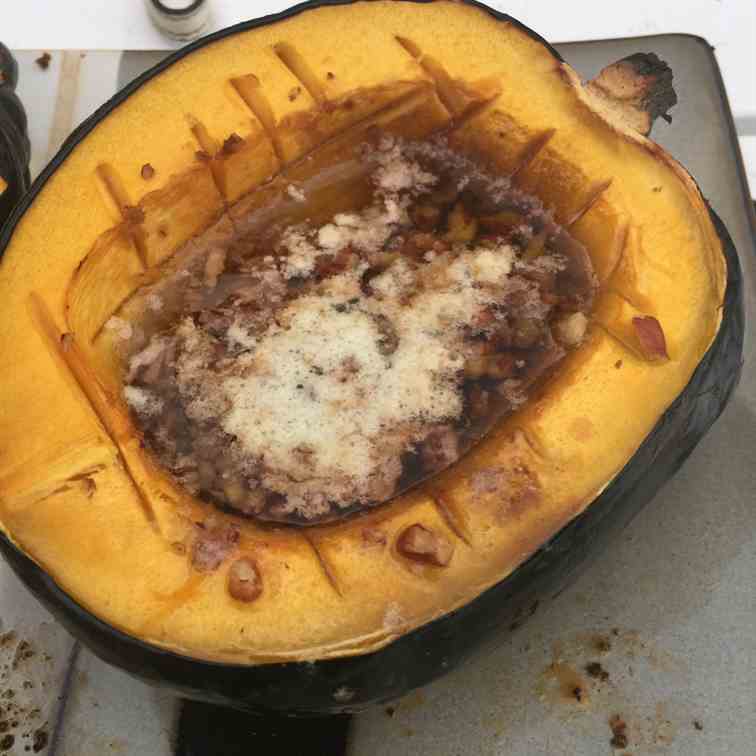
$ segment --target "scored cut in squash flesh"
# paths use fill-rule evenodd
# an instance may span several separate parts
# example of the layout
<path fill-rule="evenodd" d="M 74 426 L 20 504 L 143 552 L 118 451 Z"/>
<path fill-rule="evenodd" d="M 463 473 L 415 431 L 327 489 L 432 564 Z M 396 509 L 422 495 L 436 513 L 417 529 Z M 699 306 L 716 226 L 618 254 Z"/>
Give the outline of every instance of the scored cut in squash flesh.
<path fill-rule="evenodd" d="M 717 332 L 726 275 L 721 245 L 691 177 L 660 148 L 595 106 L 574 72 L 523 31 L 464 4 L 375 2 L 314 9 L 279 23 L 234 34 L 189 54 L 147 82 L 98 123 L 49 179 L 16 228 L 0 267 L 5 316 L 0 324 L 0 389 L 5 405 L 0 422 L 0 518 L 4 531 L 78 601 L 108 623 L 150 642 L 197 657 L 243 663 L 318 658 L 366 652 L 465 603 L 504 577 L 591 501 L 616 475 L 687 382 Z M 121 371 L 113 333 L 102 327 L 111 315 L 127 316 L 137 287 L 160 277 L 173 263 L 172 252 L 215 223 L 233 223 L 280 197 L 288 181 L 303 181 L 337 161 L 374 126 L 414 139 L 447 129 L 451 144 L 540 198 L 587 248 L 602 285 L 587 340 L 531 400 L 453 468 L 369 515 L 311 529 L 266 528 L 226 514 L 242 531 L 233 557 L 213 573 L 193 574 L 186 555 L 194 525 L 216 510 L 183 493 L 144 454 L 120 395 Z M 400 532 L 418 522 L 456 544 L 446 567 L 410 564 L 395 549 Z M 256 560 L 264 590 L 254 603 L 237 602 L 227 594 L 227 565 L 242 555 Z M 648 361 L 633 340 L 633 317 L 654 316 L 663 326 L 670 360 Z M 344 191 L 320 198 L 324 215 L 346 201 Z M 145 163 L 156 171 L 148 182 L 140 174 Z"/>

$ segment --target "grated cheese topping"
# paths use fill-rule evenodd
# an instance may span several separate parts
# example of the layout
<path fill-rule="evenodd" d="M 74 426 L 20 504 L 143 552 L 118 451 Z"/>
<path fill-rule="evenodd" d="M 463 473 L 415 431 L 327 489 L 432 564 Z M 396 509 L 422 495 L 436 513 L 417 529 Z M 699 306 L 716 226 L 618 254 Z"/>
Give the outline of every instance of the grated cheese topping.
<path fill-rule="evenodd" d="M 253 345 L 253 362 L 244 375 L 223 379 L 219 389 L 231 407 L 220 421 L 224 430 L 238 439 L 248 453 L 264 461 L 264 466 L 296 481 L 316 480 L 318 490 L 333 501 L 352 501 L 370 496 L 371 478 L 400 452 L 408 437 L 419 439 L 422 426 L 460 417 L 463 407 L 459 383 L 464 361 L 464 327 L 493 300 L 484 285 L 495 283 L 504 286 L 512 265 L 513 249 L 503 246 L 498 251 L 482 248 L 462 254 L 452 265 L 450 255 L 440 255 L 431 265 L 442 280 L 444 271 L 451 272 L 440 285 L 420 291 L 407 305 L 402 302 L 403 282 L 414 277 L 404 260 L 395 261 L 378 279 L 381 298 L 365 297 L 359 290 L 359 268 L 326 280 L 316 293 L 293 300 Z M 379 318 L 391 326 L 399 340 L 395 352 L 383 354 Z M 343 479 L 351 480 L 345 490 Z"/>

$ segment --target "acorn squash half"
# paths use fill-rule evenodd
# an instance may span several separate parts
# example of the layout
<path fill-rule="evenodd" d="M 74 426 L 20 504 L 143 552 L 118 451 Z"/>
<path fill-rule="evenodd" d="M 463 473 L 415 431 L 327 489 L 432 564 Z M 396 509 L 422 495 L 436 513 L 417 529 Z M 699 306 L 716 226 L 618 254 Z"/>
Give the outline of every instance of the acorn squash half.
<path fill-rule="evenodd" d="M 305 4 L 278 16 L 239 25 L 192 44 L 135 82 L 98 111 L 72 135 L 3 229 L 0 396 L 0 545 L 13 568 L 71 630 L 112 663 L 195 696 L 240 706 L 306 712 L 343 710 L 390 698 L 441 674 L 503 626 L 520 622 L 546 592 L 563 584 L 590 550 L 627 522 L 677 468 L 720 413 L 739 376 L 743 324 L 739 268 L 733 246 L 686 171 L 642 133 L 671 103 L 668 69 L 650 55 L 615 64 L 587 87 L 545 42 L 514 20 L 472 2 L 373 2 Z M 539 197 L 589 250 L 600 286 L 587 337 L 522 409 L 502 422 L 454 467 L 368 514 L 310 528 L 272 527 L 222 512 L 182 491 L 146 454 L 122 397 L 123 372 L 113 332 L 103 326 L 114 315 L 127 317 L 137 289 L 171 271 L 175 253 L 199 234 L 278 202 L 288 181 L 311 179 L 338 161 L 375 129 L 416 140 L 443 131 L 452 146 Z M 207 573 L 193 570 L 190 555 L 199 522 L 233 523 L 240 535 L 220 567 Z M 454 545 L 445 566 L 409 561 L 397 541 L 414 524 Z M 316 197 L 313 212 L 326 214 L 358 200 L 347 183 Z M 245 602 L 229 594 L 229 580 L 240 571 L 263 587 Z"/>

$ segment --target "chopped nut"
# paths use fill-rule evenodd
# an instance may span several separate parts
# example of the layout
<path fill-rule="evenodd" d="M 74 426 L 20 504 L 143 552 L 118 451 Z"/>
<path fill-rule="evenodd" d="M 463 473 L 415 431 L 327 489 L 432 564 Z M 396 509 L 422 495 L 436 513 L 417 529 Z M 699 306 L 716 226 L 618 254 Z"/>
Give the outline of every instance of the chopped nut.
<path fill-rule="evenodd" d="M 204 272 L 204 285 L 209 288 L 213 288 L 217 285 L 218 278 L 224 271 L 226 259 L 226 250 L 219 247 L 211 250 L 208 255 L 205 263 Z"/>
<path fill-rule="evenodd" d="M 555 328 L 555 335 L 560 342 L 565 345 L 571 347 L 577 347 L 583 340 L 587 331 L 588 319 L 582 312 L 576 312 L 563 318 L 556 323 Z"/>
<path fill-rule="evenodd" d="M 513 341 L 513 346 L 520 348 L 530 348 L 540 341 L 543 335 L 543 323 L 535 318 L 520 317 L 514 322 Z"/>
<path fill-rule="evenodd" d="M 141 177 L 145 180 L 149 180 L 153 178 L 155 174 L 155 170 L 150 163 L 145 163 L 141 168 L 140 173 Z"/>
<path fill-rule="evenodd" d="M 232 133 L 224 142 L 221 149 L 221 153 L 224 155 L 230 155 L 239 151 L 242 147 L 245 140 L 236 133 Z"/>
<path fill-rule="evenodd" d="M 413 524 L 402 531 L 397 542 L 397 549 L 402 555 L 411 560 L 423 562 L 437 566 L 446 566 L 450 563 L 454 550 L 454 545 L 444 536 L 419 524 Z"/>
<path fill-rule="evenodd" d="M 263 588 L 261 577 L 256 562 L 247 556 L 237 560 L 230 566 L 228 574 L 228 588 L 230 596 L 239 601 L 247 603 L 254 601 L 261 595 Z"/>
<path fill-rule="evenodd" d="M 660 323 L 655 317 L 649 316 L 634 317 L 632 321 L 641 349 L 648 360 L 669 359 L 666 344 L 665 336 Z"/>
<path fill-rule="evenodd" d="M 441 211 L 437 206 L 420 204 L 413 208 L 411 212 L 411 217 L 416 226 L 423 231 L 429 231 L 435 229 L 440 219 Z"/>
<path fill-rule="evenodd" d="M 541 256 L 545 250 L 546 232 L 543 231 L 532 237 L 522 255 L 524 261 L 531 262 Z"/>
<path fill-rule="evenodd" d="M 52 57 L 49 52 L 44 52 L 42 55 L 35 59 L 35 63 L 43 70 L 48 70 Z"/>
<path fill-rule="evenodd" d="M 509 232 L 519 225 L 523 223 L 523 217 L 520 212 L 513 210 L 503 210 L 491 215 L 483 216 L 478 220 L 485 231 L 503 235 Z"/>
<path fill-rule="evenodd" d="M 467 243 L 473 240 L 477 232 L 478 223 L 476 218 L 468 214 L 463 204 L 459 201 L 449 214 L 448 223 L 448 229 L 445 236 L 446 240 L 452 243 Z"/>

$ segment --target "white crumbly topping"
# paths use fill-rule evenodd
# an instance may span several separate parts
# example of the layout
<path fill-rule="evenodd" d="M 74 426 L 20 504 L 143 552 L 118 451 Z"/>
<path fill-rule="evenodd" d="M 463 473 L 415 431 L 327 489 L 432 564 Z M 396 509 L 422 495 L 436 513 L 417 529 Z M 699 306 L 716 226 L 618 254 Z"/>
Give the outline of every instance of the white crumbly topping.
<path fill-rule="evenodd" d="M 481 248 L 461 254 L 449 268 L 449 274 L 453 279 L 461 282 L 475 280 L 481 283 L 492 284 L 498 284 L 511 273 L 515 257 L 515 249 L 509 245 L 501 244 L 496 249 Z"/>
<path fill-rule="evenodd" d="M 133 386 L 124 386 L 124 396 L 128 404 L 137 412 L 143 415 L 150 416 L 158 414 L 163 410 L 164 403 L 162 399 L 153 393 L 145 389 Z"/>
<path fill-rule="evenodd" d="M 229 347 L 234 348 L 241 346 L 246 349 L 253 349 L 257 344 L 257 339 L 249 334 L 248 330 L 244 326 L 238 317 L 232 322 L 227 331 L 225 337 Z"/>
<path fill-rule="evenodd" d="M 576 312 L 559 320 L 555 325 L 555 331 L 558 339 L 564 344 L 571 347 L 578 346 L 584 339 L 588 324 L 588 318 L 581 312 Z"/>
<path fill-rule="evenodd" d="M 306 230 L 301 227 L 293 227 L 285 230 L 280 241 L 280 246 L 288 253 L 283 260 L 282 274 L 286 280 L 297 277 L 306 277 L 312 273 L 318 251 L 308 238 Z"/>
<path fill-rule="evenodd" d="M 416 284 L 416 276 L 414 271 L 407 263 L 404 259 L 400 258 L 382 273 L 372 278 L 370 282 L 370 286 L 373 292 L 380 297 L 391 297 L 398 298 L 404 293 L 414 288 Z"/>
<path fill-rule="evenodd" d="M 437 183 L 437 177 L 433 174 L 426 171 L 415 161 L 408 159 L 400 144 L 393 142 L 389 139 L 381 142 L 379 150 L 374 153 L 373 158 L 379 165 L 373 175 L 373 179 L 378 189 L 388 193 L 395 193 L 409 190 L 415 192 L 427 189 Z"/>
<path fill-rule="evenodd" d="M 219 389 L 231 407 L 221 420 L 224 431 L 237 437 L 248 453 L 263 459 L 266 467 L 295 481 L 318 478 L 320 491 L 336 502 L 347 478 L 352 499 L 355 489 L 367 498 L 372 479 L 397 453 L 390 434 L 400 429 L 412 439 L 412 428 L 458 418 L 463 408 L 458 375 L 464 364 L 462 329 L 493 299 L 482 284 L 505 281 L 511 266 L 508 250 L 497 252 L 482 248 L 464 254 L 465 275 L 449 276 L 445 284 L 420 291 L 407 306 L 401 302 L 403 279 L 415 278 L 404 260 L 396 261 L 380 278 L 382 299 L 364 297 L 349 307 L 347 298 L 360 295 L 359 268 L 326 280 L 317 292 L 292 301 L 257 339 L 254 358 L 244 375 L 225 378 Z M 378 320 L 388 322 L 398 338 L 392 354 L 382 354 L 383 337 Z M 433 263 L 439 274 L 450 269 L 448 256 L 441 256 Z"/>
<path fill-rule="evenodd" d="M 129 340 L 133 334 L 133 327 L 129 322 L 119 317 L 113 316 L 105 322 L 105 328 L 115 333 L 118 338 L 125 340 Z"/>
<path fill-rule="evenodd" d="M 332 222 L 321 227 L 317 233 L 317 244 L 324 253 L 334 253 L 348 246 L 367 252 L 380 249 L 399 227 L 408 223 L 406 211 L 406 201 L 395 197 L 384 197 L 381 203 L 370 208 L 362 214 L 340 214 L 335 216 Z"/>
<path fill-rule="evenodd" d="M 286 189 L 288 196 L 298 202 L 303 202 L 306 200 L 306 196 L 303 190 L 299 187 L 293 184 L 289 184 Z"/>

